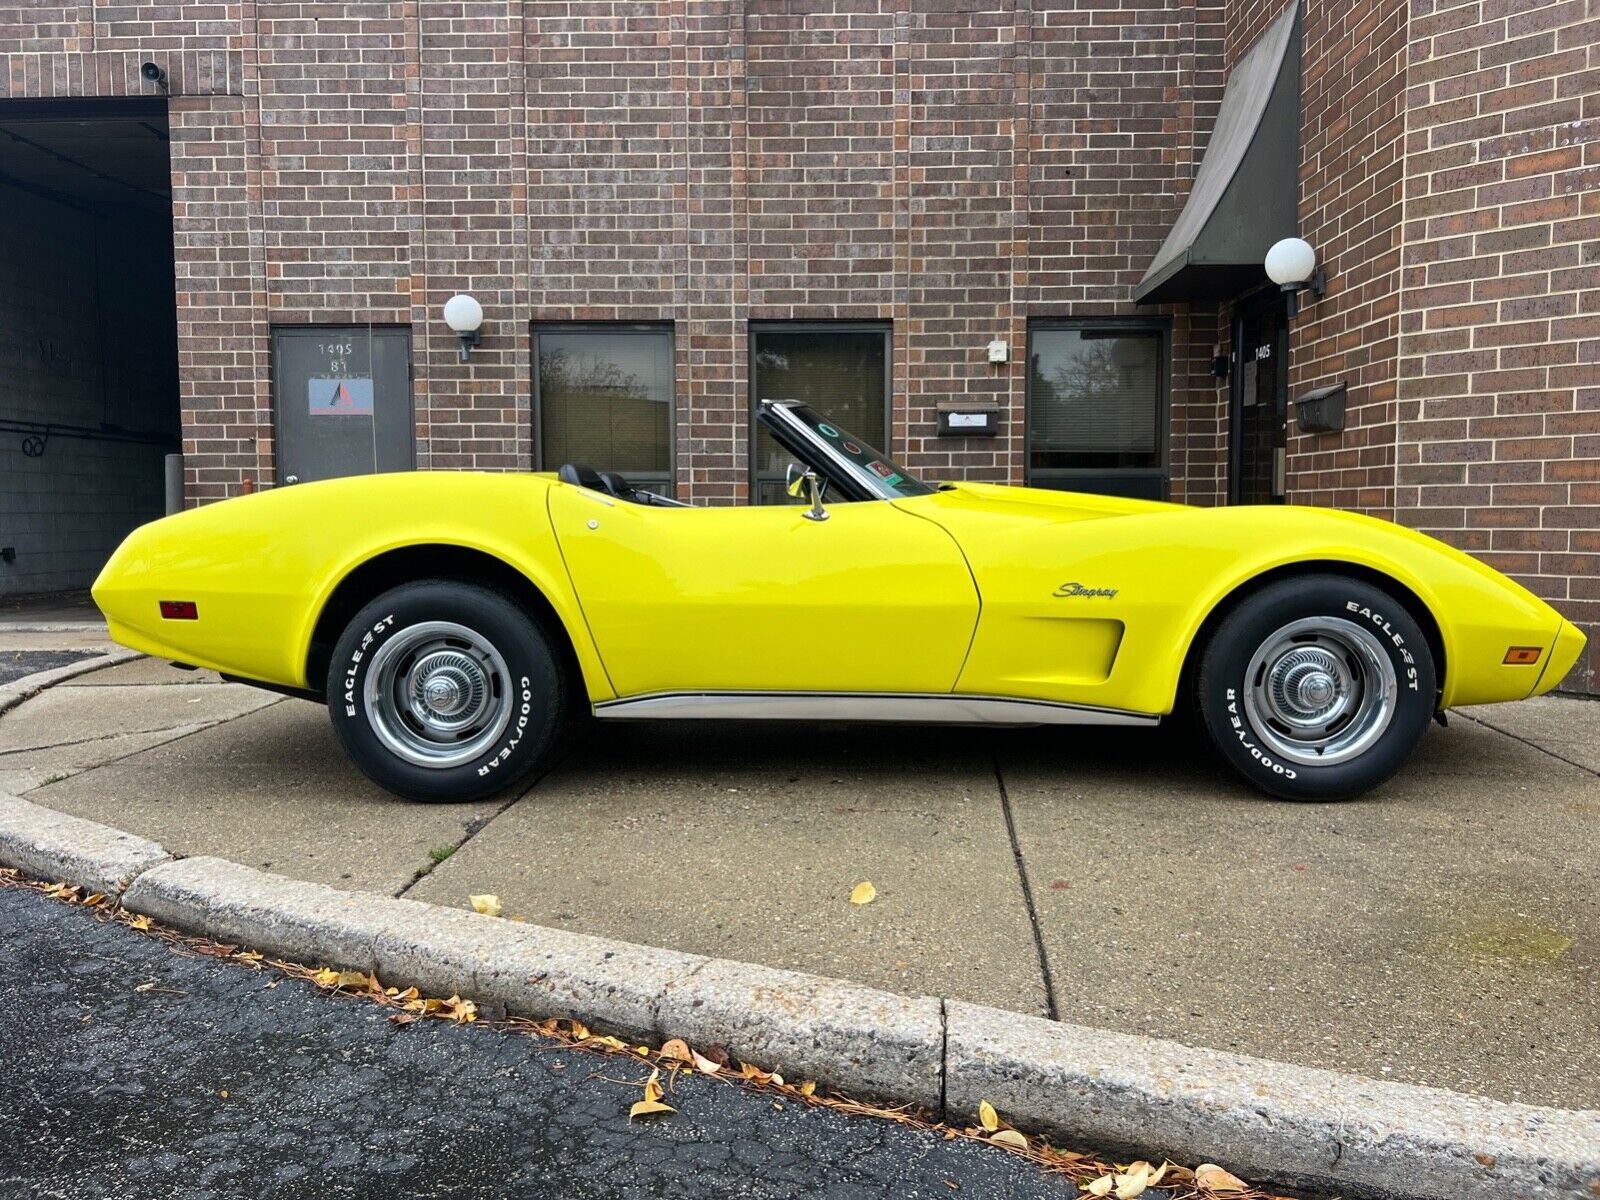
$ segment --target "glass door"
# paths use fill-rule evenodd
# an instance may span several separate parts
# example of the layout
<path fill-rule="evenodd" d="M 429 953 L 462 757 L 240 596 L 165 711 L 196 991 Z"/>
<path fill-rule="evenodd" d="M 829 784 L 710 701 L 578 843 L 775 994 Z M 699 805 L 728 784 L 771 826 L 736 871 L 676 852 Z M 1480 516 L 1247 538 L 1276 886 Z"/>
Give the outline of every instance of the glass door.
<path fill-rule="evenodd" d="M 1287 305 L 1282 293 L 1273 292 L 1239 305 L 1235 314 L 1230 496 L 1231 502 L 1242 504 L 1283 503 L 1286 492 L 1287 416 Z"/>

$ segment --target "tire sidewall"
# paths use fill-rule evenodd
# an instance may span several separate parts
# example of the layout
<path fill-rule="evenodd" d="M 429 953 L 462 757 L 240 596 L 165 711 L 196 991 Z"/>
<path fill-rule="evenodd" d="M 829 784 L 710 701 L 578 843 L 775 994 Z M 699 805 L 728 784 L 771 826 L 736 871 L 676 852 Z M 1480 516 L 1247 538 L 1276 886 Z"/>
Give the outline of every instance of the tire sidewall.
<path fill-rule="evenodd" d="M 330 715 L 342 743 L 360 768 L 379 785 L 406 798 L 428 801 L 467 801 L 500 792 L 528 774 L 548 756 L 564 716 L 561 668 L 541 630 L 513 600 L 494 590 L 462 581 L 434 580 L 404 585 L 382 595 L 357 614 L 337 643 L 330 664 L 326 690 Z M 374 657 L 387 640 L 415 624 L 443 620 L 463 625 L 488 641 L 504 659 L 513 687 L 513 707 L 507 727 L 479 757 L 451 767 L 431 768 L 411 763 L 389 749 L 375 731 L 365 700 L 365 686 Z"/>
<path fill-rule="evenodd" d="M 1433 716 L 1436 692 L 1433 662 L 1424 633 L 1402 604 L 1372 585 L 1336 576 L 1311 576 L 1274 585 L 1247 599 L 1220 624 L 1206 650 L 1198 680 L 1198 704 L 1201 721 L 1215 750 L 1236 773 L 1267 793 L 1287 799 L 1330 800 L 1350 798 L 1383 783 L 1405 763 Z M 1270 634 L 1296 619 L 1325 616 L 1346 621 L 1373 634 L 1392 664 L 1396 679 L 1395 712 L 1379 740 L 1355 758 L 1329 766 L 1295 762 L 1278 755 L 1255 728 L 1245 705 L 1246 671 L 1255 652 Z"/>

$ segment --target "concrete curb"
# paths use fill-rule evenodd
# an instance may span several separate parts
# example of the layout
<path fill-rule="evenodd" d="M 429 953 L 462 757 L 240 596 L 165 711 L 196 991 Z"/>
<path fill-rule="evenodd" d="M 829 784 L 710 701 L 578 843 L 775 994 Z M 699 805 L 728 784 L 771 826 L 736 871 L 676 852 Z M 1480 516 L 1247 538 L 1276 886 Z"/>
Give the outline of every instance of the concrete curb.
<path fill-rule="evenodd" d="M 305 963 L 375 971 L 389 984 L 501 1003 L 519 1015 L 576 1017 L 600 1030 L 651 1041 L 682 1035 L 693 1044 L 723 1043 L 736 1056 L 855 1095 L 920 1105 L 968 1119 L 985 1098 L 1021 1127 L 1061 1133 L 1091 1147 L 1219 1161 L 1250 1177 L 1351 1196 L 1429 1200 L 1558 1200 L 1600 1193 L 1600 1112 L 1539 1108 L 1260 1060 L 929 997 L 906 997 L 835 980 L 508 922 L 459 910 L 294 881 L 215 858 L 172 859 L 159 845 L 0 795 L 0 863 L 110 892 L 102 881 L 131 882 L 121 899 L 127 908 L 181 928 Z"/>
<path fill-rule="evenodd" d="M 947 1001 L 947 1112 L 956 1119 L 972 1117 L 986 1098 L 1013 1122 L 1117 1148 L 1156 1147 L 1180 1161 L 1218 1160 L 1245 1177 L 1349 1195 L 1419 1197 L 1441 1200 L 1537 1200 L 1594 1195 L 1600 1186 L 1600 1112 L 1551 1109 L 1494 1101 L 1439 1089 L 1366 1078 L 1198 1048 L 1159 1039 L 1063 1024 L 957 1001 Z"/>
<path fill-rule="evenodd" d="M 45 880 L 69 883 L 112 896 L 120 895 L 138 876 L 173 858 L 157 843 L 86 820 L 62 814 L 0 792 L 0 865 L 16 867 Z"/>
<path fill-rule="evenodd" d="M 108 651 L 93 658 L 25 676 L 8 684 L 0 685 L 0 716 L 54 685 L 75 677 L 105 669 L 143 657 L 139 651 L 120 649 Z"/>

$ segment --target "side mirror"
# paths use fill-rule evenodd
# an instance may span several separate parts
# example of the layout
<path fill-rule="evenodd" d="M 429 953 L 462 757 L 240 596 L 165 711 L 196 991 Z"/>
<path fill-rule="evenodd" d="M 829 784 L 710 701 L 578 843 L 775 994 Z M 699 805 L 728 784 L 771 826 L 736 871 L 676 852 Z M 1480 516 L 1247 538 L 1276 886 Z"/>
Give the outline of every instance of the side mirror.
<path fill-rule="evenodd" d="M 801 467 L 799 463 L 791 462 L 786 470 L 786 490 L 788 495 L 800 499 L 803 495 L 810 500 L 811 508 L 803 514 L 806 518 L 815 521 L 827 520 L 829 513 L 823 508 L 822 499 L 824 484 L 814 470 Z"/>

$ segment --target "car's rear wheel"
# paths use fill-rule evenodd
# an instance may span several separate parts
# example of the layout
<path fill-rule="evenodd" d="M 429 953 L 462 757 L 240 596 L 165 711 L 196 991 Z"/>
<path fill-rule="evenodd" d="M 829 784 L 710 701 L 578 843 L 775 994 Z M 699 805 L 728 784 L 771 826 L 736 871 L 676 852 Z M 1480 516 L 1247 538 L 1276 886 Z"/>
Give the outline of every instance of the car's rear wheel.
<path fill-rule="evenodd" d="M 1205 645 L 1195 679 L 1195 706 L 1208 740 L 1226 764 L 1247 782 L 1274 796 L 1298 800 L 1339 800 L 1356 796 L 1382 783 L 1404 764 L 1425 731 L 1435 708 L 1435 668 L 1425 635 L 1407 609 L 1391 595 L 1367 583 L 1336 575 L 1309 575 L 1273 583 L 1247 597 L 1227 614 Z"/>
<path fill-rule="evenodd" d="M 542 629 L 514 600 L 488 587 L 458 580 L 428 580 L 397 587 L 377 598 L 354 617 L 338 641 L 328 670 L 327 693 L 333 725 L 350 756 L 371 779 L 399 796 L 422 801 L 468 801 L 503 791 L 546 762 L 554 749 L 566 708 L 561 662 Z"/>

